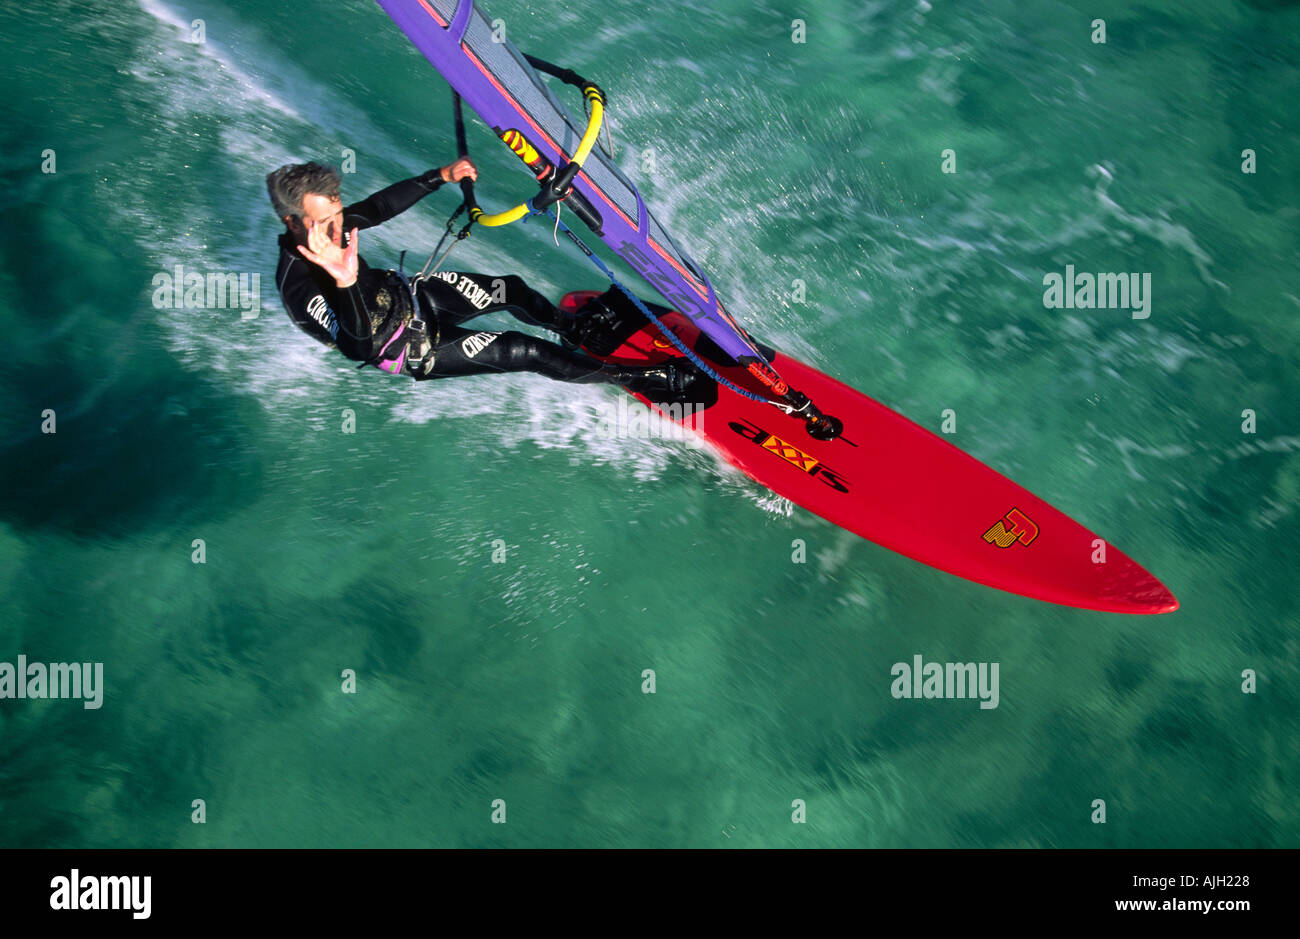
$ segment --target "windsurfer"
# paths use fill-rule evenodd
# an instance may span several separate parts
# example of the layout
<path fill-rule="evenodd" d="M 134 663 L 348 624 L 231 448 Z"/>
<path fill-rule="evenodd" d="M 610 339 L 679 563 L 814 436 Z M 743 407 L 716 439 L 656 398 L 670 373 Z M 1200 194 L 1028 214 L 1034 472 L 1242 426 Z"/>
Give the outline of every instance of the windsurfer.
<path fill-rule="evenodd" d="M 419 380 L 486 373 L 532 371 L 565 382 L 605 382 L 623 385 L 643 393 L 680 394 L 695 377 L 690 366 L 669 363 L 647 368 L 607 364 L 580 352 L 518 331 L 474 331 L 461 324 L 486 312 L 507 311 L 524 323 L 554 331 L 575 345 L 599 317 L 562 311 L 517 276 L 492 276 L 460 271 L 437 272 L 409 281 L 396 271 L 372 269 L 358 254 L 358 231 L 388 221 L 446 183 L 477 178 L 477 169 L 467 157 L 382 189 L 359 202 L 344 206 L 340 194 L 340 177 L 336 170 L 313 162 L 281 166 L 267 176 L 267 188 L 276 214 L 284 223 L 276 281 L 284 306 L 294 323 L 321 342 L 336 347 L 349 358 L 394 374 L 407 374 Z"/>

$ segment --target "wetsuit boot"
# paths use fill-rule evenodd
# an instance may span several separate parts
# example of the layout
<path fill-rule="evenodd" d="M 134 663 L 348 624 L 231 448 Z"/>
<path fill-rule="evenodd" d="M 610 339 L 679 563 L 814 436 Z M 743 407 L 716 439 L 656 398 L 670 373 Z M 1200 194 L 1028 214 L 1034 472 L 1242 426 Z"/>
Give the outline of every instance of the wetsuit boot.
<path fill-rule="evenodd" d="M 682 400 L 700 373 L 690 364 L 682 359 L 647 367 L 638 367 L 618 365 L 606 365 L 602 367 L 602 373 L 609 376 L 607 380 L 622 385 L 632 391 L 650 397 L 662 397 L 666 401 Z"/>
<path fill-rule="evenodd" d="M 596 355 L 610 355 L 623 340 L 619 334 L 623 325 L 622 317 L 603 301 L 603 295 L 589 299 L 573 313 L 571 322 L 563 331 L 565 348 L 581 347 Z"/>

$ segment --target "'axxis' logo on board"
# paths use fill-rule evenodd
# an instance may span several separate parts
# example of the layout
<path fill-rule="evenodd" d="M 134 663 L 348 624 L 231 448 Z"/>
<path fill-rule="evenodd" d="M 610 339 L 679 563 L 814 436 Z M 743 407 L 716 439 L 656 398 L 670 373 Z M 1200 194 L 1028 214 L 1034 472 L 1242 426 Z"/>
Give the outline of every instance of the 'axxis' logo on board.
<path fill-rule="evenodd" d="M 745 420 L 730 421 L 728 425 L 733 432 L 755 443 L 811 476 L 818 479 L 839 492 L 849 493 L 848 480 L 827 466 L 818 459 L 786 441 Z"/>

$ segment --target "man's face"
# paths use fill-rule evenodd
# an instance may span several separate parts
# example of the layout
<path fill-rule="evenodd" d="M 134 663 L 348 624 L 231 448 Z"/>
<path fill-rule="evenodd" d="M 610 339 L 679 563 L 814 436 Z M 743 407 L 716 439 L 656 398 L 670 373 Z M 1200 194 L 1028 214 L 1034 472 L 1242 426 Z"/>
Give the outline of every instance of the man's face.
<path fill-rule="evenodd" d="M 341 247 L 342 235 L 342 203 L 339 197 L 330 198 L 320 194 L 308 194 L 303 197 L 301 217 L 304 228 L 297 232 L 299 239 L 305 242 L 307 232 L 316 225 L 335 245 Z"/>

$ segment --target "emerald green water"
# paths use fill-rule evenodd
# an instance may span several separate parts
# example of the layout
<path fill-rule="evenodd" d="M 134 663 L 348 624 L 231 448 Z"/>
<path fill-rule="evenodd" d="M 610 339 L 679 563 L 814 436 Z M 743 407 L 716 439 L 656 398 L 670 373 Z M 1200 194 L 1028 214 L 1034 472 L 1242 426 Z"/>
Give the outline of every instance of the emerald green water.
<path fill-rule="evenodd" d="M 596 78 L 610 94 L 619 160 L 748 327 L 937 431 L 944 408 L 957 413 L 955 442 L 1115 542 L 1174 589 L 1183 609 L 1155 619 L 1067 610 L 983 588 L 902 559 L 774 498 L 704 453 L 674 442 L 600 439 L 594 429 L 615 392 L 514 375 L 420 385 L 357 369 L 293 329 L 274 294 L 276 234 L 262 178 L 284 161 L 356 157 L 350 199 L 453 158 L 447 89 L 373 3 L 63 3 L 0 11 L 0 51 L 8 64 L 0 153 L 0 315 L 9 363 L 0 375 L 0 662 L 104 662 L 104 703 L 0 698 L 0 846 L 1172 847 L 1297 845 L 1297 500 L 1300 496 L 1297 10 L 1269 3 L 884 5 L 824 2 L 803 15 L 773 4 L 486 5 L 519 46 Z M 588 263 L 533 224 L 477 234 L 453 253 L 454 267 L 520 274 L 549 293 L 601 285 Z M 1042 278 L 1067 266 L 1153 275 L 1151 314 L 1044 308 Z M 892 698 L 890 666 L 924 660 L 1000 663 L 1000 704 Z M 262 310 L 155 308 L 152 277 L 179 264 L 189 271 L 260 273 Z M 423 262 L 455 200 L 442 192 L 361 240 L 370 263 Z M 502 208 L 527 194 L 513 157 L 476 126 L 471 138 L 484 203 Z M 807 42 L 791 42 L 793 16 L 807 17 Z M 807 542 L 807 564 L 790 562 L 794 538 Z M 1107 43 L 1090 41 L 1095 17 L 1106 18 Z M 1242 694 L 1242 670 L 1256 670 L 1257 693 Z M 191 823 L 192 800 L 206 800 L 206 824 Z M 506 801 L 507 824 L 491 824 L 494 799 Z M 1106 800 L 1106 824 L 1091 823 L 1093 799 Z M 807 824 L 790 823 L 794 799 L 806 802 Z M 356 671 L 357 694 L 341 693 L 343 670 Z"/>

